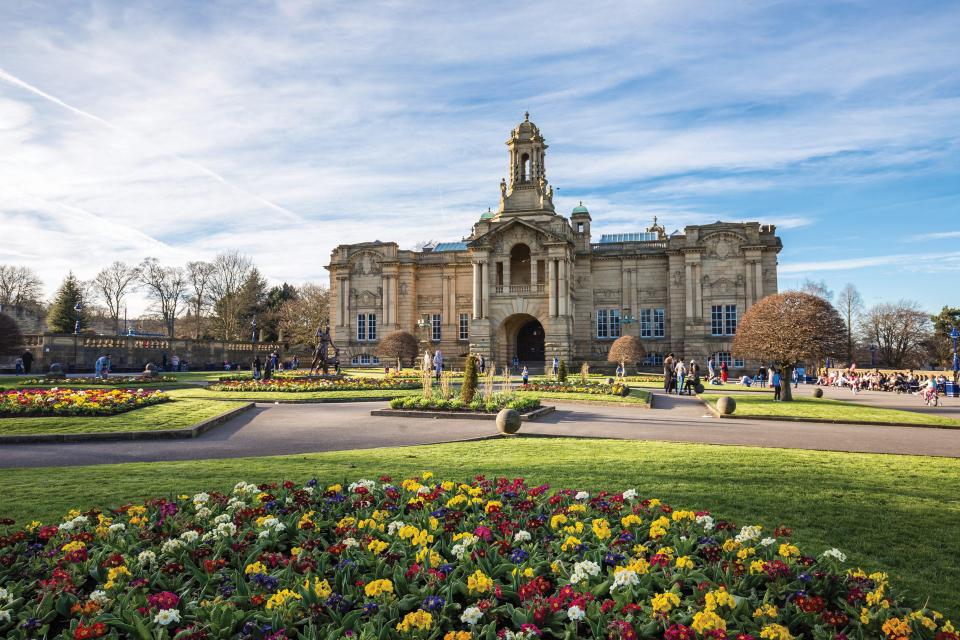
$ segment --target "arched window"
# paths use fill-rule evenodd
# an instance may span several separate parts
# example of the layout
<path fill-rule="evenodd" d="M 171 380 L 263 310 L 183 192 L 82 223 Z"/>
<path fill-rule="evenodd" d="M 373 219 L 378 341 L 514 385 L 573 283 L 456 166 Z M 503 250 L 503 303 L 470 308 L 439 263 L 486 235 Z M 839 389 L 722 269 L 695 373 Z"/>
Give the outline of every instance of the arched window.
<path fill-rule="evenodd" d="M 529 154 L 524 154 L 521 158 L 521 182 L 528 182 L 531 178 L 531 162 Z"/>
<path fill-rule="evenodd" d="M 531 255 L 529 247 L 525 244 L 520 243 L 513 246 L 511 250 L 510 269 L 510 281 L 511 285 L 527 285 L 531 284 Z"/>

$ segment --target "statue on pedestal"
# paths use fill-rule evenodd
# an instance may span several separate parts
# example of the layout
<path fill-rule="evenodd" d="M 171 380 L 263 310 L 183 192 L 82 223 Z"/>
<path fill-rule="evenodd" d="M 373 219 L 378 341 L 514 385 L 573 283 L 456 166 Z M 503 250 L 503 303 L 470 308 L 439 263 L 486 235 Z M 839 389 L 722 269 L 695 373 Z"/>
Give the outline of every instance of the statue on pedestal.
<path fill-rule="evenodd" d="M 334 347 L 335 351 L 338 351 L 331 341 L 329 323 L 324 328 L 318 327 L 316 334 L 317 340 L 317 344 L 310 370 L 310 375 L 316 371 L 319 373 L 321 367 L 323 375 L 328 375 L 330 365 L 332 362 L 329 356 L 330 347 Z"/>

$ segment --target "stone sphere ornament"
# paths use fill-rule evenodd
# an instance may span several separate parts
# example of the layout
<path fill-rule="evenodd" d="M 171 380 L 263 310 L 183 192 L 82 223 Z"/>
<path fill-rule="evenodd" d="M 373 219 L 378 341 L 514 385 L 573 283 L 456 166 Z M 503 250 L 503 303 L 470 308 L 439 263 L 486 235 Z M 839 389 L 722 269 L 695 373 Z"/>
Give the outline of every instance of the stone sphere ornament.
<path fill-rule="evenodd" d="M 823 390 L 820 388 L 815 388 L 812 393 L 813 397 L 818 398 L 822 398 L 823 396 Z"/>
<path fill-rule="evenodd" d="M 496 424 L 499 432 L 503 435 L 511 435 L 515 434 L 519 431 L 521 424 L 521 416 L 516 410 L 508 408 L 504 408 L 496 415 Z"/>
<path fill-rule="evenodd" d="M 727 396 L 721 396 L 717 402 L 717 410 L 723 415 L 729 415 L 733 414 L 736 408 L 736 403 L 733 397 Z"/>

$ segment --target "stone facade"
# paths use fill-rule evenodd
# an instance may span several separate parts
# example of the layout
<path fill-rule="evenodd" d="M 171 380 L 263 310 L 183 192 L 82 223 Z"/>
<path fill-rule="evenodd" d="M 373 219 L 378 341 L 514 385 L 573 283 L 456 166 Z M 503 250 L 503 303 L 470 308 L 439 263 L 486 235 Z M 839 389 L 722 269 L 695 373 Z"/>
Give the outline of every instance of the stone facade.
<path fill-rule="evenodd" d="M 420 251 L 400 250 L 396 243 L 380 241 L 337 246 L 330 262 L 332 330 L 344 364 L 373 364 L 377 340 L 395 330 L 408 330 L 421 340 L 421 349 L 442 350 L 448 363 L 474 351 L 503 366 L 515 357 L 538 368 L 556 356 L 569 362 L 605 363 L 610 344 L 619 335 L 638 335 L 650 355 L 644 364 L 654 369 L 668 352 L 704 362 L 713 353 L 726 360 L 739 317 L 757 300 L 777 291 L 777 254 L 783 248 L 773 226 L 754 222 L 693 225 L 669 236 L 656 220 L 644 232 L 604 235 L 595 243 L 591 237 L 591 214 L 581 203 L 568 218 L 554 211 L 552 186 L 546 181 L 545 160 L 547 146 L 537 127 L 527 118 L 512 131 L 508 141 L 510 181 L 501 180 L 499 209 L 482 214 L 465 241 L 444 243 Z M 751 363 L 729 362 L 735 370 Z"/>

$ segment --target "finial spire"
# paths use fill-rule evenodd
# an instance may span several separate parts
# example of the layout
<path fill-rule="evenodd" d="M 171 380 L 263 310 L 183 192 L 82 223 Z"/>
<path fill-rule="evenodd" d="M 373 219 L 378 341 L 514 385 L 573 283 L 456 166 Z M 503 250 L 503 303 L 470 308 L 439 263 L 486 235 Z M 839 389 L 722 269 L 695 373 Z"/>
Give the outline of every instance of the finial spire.
<path fill-rule="evenodd" d="M 529 111 L 526 111 L 525 114 L 525 121 L 529 122 Z"/>

